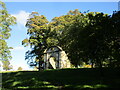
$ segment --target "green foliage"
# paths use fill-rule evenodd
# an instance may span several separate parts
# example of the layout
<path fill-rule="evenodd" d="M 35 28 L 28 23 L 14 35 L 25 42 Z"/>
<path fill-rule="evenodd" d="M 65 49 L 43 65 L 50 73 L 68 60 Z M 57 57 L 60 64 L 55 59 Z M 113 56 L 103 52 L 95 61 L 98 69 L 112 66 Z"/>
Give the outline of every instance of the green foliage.
<path fill-rule="evenodd" d="M 18 67 L 19 72 L 20 71 L 24 69 L 22 67 Z"/>
<path fill-rule="evenodd" d="M 9 60 L 5 60 L 7 61 L 2 61 L 3 66 L 2 64 L 3 70 L 7 71 L 13 69 L 13 68 L 12 64 L 11 66 Z"/>
<path fill-rule="evenodd" d="M 53 18 L 51 22 L 48 22 L 46 18 L 42 15 L 40 15 L 36 12 L 33 12 L 30 16 L 26 25 L 28 27 L 28 31 L 29 39 L 24 39 L 22 43 L 26 46 L 30 45 L 32 50 L 27 52 L 26 59 L 28 59 L 32 57 L 36 57 L 36 61 L 37 59 L 39 61 L 43 59 L 43 56 L 44 50 L 51 46 L 55 45 L 57 46 L 61 46 L 65 52 L 66 52 L 71 63 L 77 67 L 81 65 L 85 62 L 86 64 L 90 64 L 95 67 L 119 67 L 120 65 L 120 59 L 119 61 L 120 55 L 120 47 L 119 49 L 120 43 L 120 33 L 119 29 L 120 23 L 119 19 L 120 17 L 120 12 L 114 12 L 112 16 L 110 16 L 107 14 L 96 12 L 88 12 L 82 13 L 77 9 L 73 10 L 75 11 L 70 11 L 65 15 L 61 15 L 63 16 Z"/>
<path fill-rule="evenodd" d="M 0 1 L 0 60 L 4 62 L 2 63 L 9 63 L 9 61 L 7 60 L 11 59 L 10 51 L 11 47 L 8 46 L 6 40 L 9 39 L 10 35 L 11 28 L 9 27 L 12 25 L 16 24 L 15 19 L 16 21 L 15 17 L 11 16 L 8 12 L 4 3 Z"/>
<path fill-rule="evenodd" d="M 49 41 L 48 37 L 50 36 L 50 32 L 48 22 L 45 16 L 41 15 L 40 16 L 37 12 L 33 12 L 30 14 L 30 18 L 27 20 L 26 27 L 28 28 L 27 33 L 29 37 L 30 38 L 25 39 L 22 41 L 22 45 L 26 46 L 30 46 L 31 50 L 28 50 L 26 53 L 26 58 L 24 59 L 27 59 L 29 64 L 32 64 L 30 63 L 35 64 L 30 66 L 35 66 L 39 64 L 38 68 L 40 69 L 40 63 L 43 59 L 44 50 L 48 47 L 48 45 L 47 41 Z M 33 60 L 34 58 L 35 60 L 35 61 Z"/>
<path fill-rule="evenodd" d="M 27 33 L 29 36 L 29 38 L 28 39 L 24 39 L 22 42 L 23 45 L 26 46 L 30 46 L 31 48 L 31 50 L 27 51 L 26 54 L 26 59 L 28 59 L 28 63 L 31 64 L 31 63 L 34 64 L 30 66 L 39 65 L 40 68 L 40 61 L 41 63 L 43 59 L 43 55 L 45 50 L 46 49 L 51 46 L 55 45 L 59 45 L 61 43 L 59 43 L 61 39 L 61 35 L 65 26 L 65 25 L 69 25 L 69 24 L 74 22 L 74 18 L 73 15 L 66 15 L 59 17 L 57 17 L 53 18 L 51 22 L 49 24 L 45 16 L 41 15 L 40 15 L 36 12 L 32 12 L 30 15 L 30 17 L 27 22 L 26 27 L 28 28 Z M 80 14 L 76 8 L 75 16 L 76 15 L 82 14 L 81 13 Z M 35 59 L 35 61 L 32 60 Z M 71 23 L 68 23 L 69 22 Z"/>
<path fill-rule="evenodd" d="M 61 37 L 60 43 L 61 47 L 67 52 L 69 59 L 73 65 L 77 66 L 76 67 L 82 63 L 79 62 L 85 62 L 93 65 L 96 67 L 103 67 L 101 66 L 107 67 L 105 66 L 110 67 L 108 66 L 116 67 L 120 65 L 119 62 L 120 51 L 119 47 L 120 43 L 119 38 L 120 37 L 119 34 L 120 33 L 118 29 L 119 27 L 119 12 L 114 13 L 112 17 L 109 16 L 109 15 L 97 12 L 92 12 L 81 14 L 72 14 L 73 10 L 72 12 L 71 10 L 71 15 L 73 15 L 73 21 L 71 18 L 71 22 L 68 22 L 68 25 L 64 25 L 63 31 L 61 35 L 62 39 Z M 114 21 L 113 19 L 114 17 Z"/>

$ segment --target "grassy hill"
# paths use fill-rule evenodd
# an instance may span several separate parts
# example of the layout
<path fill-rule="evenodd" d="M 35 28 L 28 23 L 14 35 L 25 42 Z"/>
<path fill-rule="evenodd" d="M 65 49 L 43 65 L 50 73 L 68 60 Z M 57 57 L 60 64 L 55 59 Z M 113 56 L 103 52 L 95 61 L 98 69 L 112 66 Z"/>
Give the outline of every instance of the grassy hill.
<path fill-rule="evenodd" d="M 43 90 L 49 89 L 53 89 L 51 90 L 58 89 L 70 89 L 79 90 L 83 89 L 87 90 L 96 89 L 101 89 L 102 87 L 102 90 L 106 88 L 120 88 L 120 69 L 110 69 L 104 68 L 102 71 L 102 75 L 100 70 L 95 68 L 93 69 L 87 68 L 83 68 L 81 69 L 69 69 L 51 70 L 47 70 L 39 72 L 37 71 L 25 71 L 7 72 L 3 72 L 2 75 L 2 85 L 3 89 L 1 90 L 16 90 L 21 89 L 38 90 L 45 89 Z"/>

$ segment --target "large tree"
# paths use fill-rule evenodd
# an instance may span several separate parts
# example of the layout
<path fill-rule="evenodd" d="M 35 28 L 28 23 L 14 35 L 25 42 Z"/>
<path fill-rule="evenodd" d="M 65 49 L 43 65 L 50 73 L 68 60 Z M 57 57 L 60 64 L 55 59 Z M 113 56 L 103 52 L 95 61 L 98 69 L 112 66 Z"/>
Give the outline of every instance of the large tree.
<path fill-rule="evenodd" d="M 112 16 L 107 15 L 107 14 L 96 12 L 90 12 L 83 15 L 74 15 L 74 23 L 73 21 L 71 25 L 69 22 L 69 24 L 65 26 L 62 35 L 62 40 L 60 41 L 62 45 L 61 45 L 67 53 L 71 62 L 76 66 L 80 64 L 81 60 L 83 62 L 89 63 L 96 66 L 94 67 L 98 67 L 109 66 L 115 67 L 120 65 L 119 62 L 120 50 L 119 45 L 120 47 L 119 32 L 119 12 L 115 12 Z"/>
<path fill-rule="evenodd" d="M 0 62 L 1 60 L 4 64 L 4 62 L 9 62 L 9 61 L 12 57 L 11 58 L 10 49 L 13 47 L 9 47 L 7 44 L 6 40 L 9 39 L 10 35 L 11 28 L 9 27 L 12 25 L 16 24 L 16 20 L 15 17 L 11 16 L 8 12 L 4 3 L 0 1 Z"/>
<path fill-rule="evenodd" d="M 71 20 L 72 16 L 73 15 L 61 16 L 60 18 L 58 17 L 53 18 L 51 22 L 48 22 L 45 16 L 41 15 L 38 15 L 40 14 L 36 12 L 32 12 L 30 15 L 30 17 L 27 22 L 26 25 L 27 29 L 28 27 L 27 33 L 29 36 L 29 38 L 24 39 L 22 42 L 23 45 L 26 46 L 30 46 L 31 48 L 31 50 L 28 50 L 26 53 L 26 58 L 28 61 L 28 63 L 32 66 L 36 66 L 37 64 L 40 71 L 41 64 L 43 60 L 43 57 L 45 49 L 46 49 L 51 46 L 55 45 L 59 45 L 60 37 L 61 39 L 61 34 L 63 30 L 64 24 L 65 24 Z M 61 20 L 62 24 L 58 24 Z"/>
<path fill-rule="evenodd" d="M 108 41 L 110 38 L 109 38 L 111 35 L 112 34 L 111 27 L 107 27 L 111 24 L 110 21 L 110 16 L 109 16 L 106 14 L 101 13 L 97 12 L 81 13 L 77 9 L 73 11 L 69 11 L 67 15 L 64 15 L 59 17 L 55 17 L 52 22 L 53 28 L 56 32 L 59 43 L 59 44 L 66 52 L 68 56 L 71 63 L 77 67 L 79 65 L 83 63 L 81 62 L 91 63 L 98 67 L 102 67 L 103 62 L 105 62 L 109 57 L 110 48 L 108 44 L 109 44 Z"/>
<path fill-rule="evenodd" d="M 110 18 L 107 14 L 95 12 L 96 13 L 90 12 L 92 13 L 88 13 L 87 16 L 89 17 L 89 21 L 90 20 L 88 25 L 86 26 L 84 31 L 83 32 L 84 34 L 87 33 L 85 37 L 83 36 L 81 37 L 82 39 L 85 38 L 83 45 L 84 49 L 84 54 L 87 60 L 88 61 L 89 61 L 95 64 L 95 66 L 100 67 L 102 67 L 103 63 L 108 57 L 109 48 L 107 40 L 110 35 L 109 36 L 109 32 L 108 23 L 110 22 L 109 19 Z"/>
<path fill-rule="evenodd" d="M 111 51 L 109 59 L 110 63 L 109 65 L 113 67 L 120 67 L 120 11 L 117 11 L 113 12 L 113 13 L 110 20 L 111 20 L 111 36 L 109 40 L 109 43 Z"/>
<path fill-rule="evenodd" d="M 27 21 L 26 26 L 28 28 L 27 33 L 29 37 L 29 38 L 24 39 L 22 42 L 23 45 L 26 46 L 30 46 L 31 50 L 28 50 L 26 53 L 26 58 L 24 58 L 28 60 L 28 64 L 30 64 L 30 66 L 37 66 L 39 70 L 41 69 L 41 65 L 43 61 L 44 50 L 48 47 L 47 40 L 50 35 L 50 30 L 48 24 L 48 22 L 45 16 L 41 15 L 38 15 L 40 14 L 36 12 L 32 12 L 30 15 L 30 17 Z"/>
<path fill-rule="evenodd" d="M 102 66 L 106 67 L 113 66 L 111 67 L 119 66 L 119 57 L 120 51 L 119 47 L 120 43 L 119 37 L 119 12 L 115 12 L 111 17 L 107 14 L 96 12 L 88 12 L 82 13 L 77 9 L 73 10 L 75 11 L 70 11 L 65 15 L 58 17 L 53 18 L 51 22 L 48 23 L 47 19 L 42 15 L 37 14 L 39 13 L 34 12 L 30 15 L 30 19 L 28 19 L 28 21 L 26 25 L 28 28 L 28 32 L 29 38 L 23 40 L 23 43 L 26 47 L 29 43 L 31 47 L 31 51 L 26 52 L 26 59 L 31 60 L 31 58 L 35 57 L 35 62 L 39 61 L 39 66 L 40 64 L 40 60 L 44 59 L 43 58 L 44 50 L 49 47 L 53 45 L 58 45 L 62 47 L 65 52 L 66 52 L 71 63 L 77 67 L 83 63 L 84 62 L 94 65 L 96 67 L 102 67 Z M 38 63 L 34 64 L 37 65 Z"/>
<path fill-rule="evenodd" d="M 62 39 L 63 43 L 62 46 L 63 44 L 65 48 L 68 53 L 69 58 L 74 65 L 76 66 L 82 63 L 79 62 L 93 63 L 97 66 L 101 67 L 103 65 L 101 65 L 105 58 L 107 58 L 106 51 L 104 50 L 107 50 L 106 40 L 107 29 L 106 29 L 109 16 L 105 14 L 96 12 L 88 12 L 90 13 L 86 13 L 79 15 L 78 15 L 74 18 L 75 20 L 72 25 L 65 27 L 65 32 L 63 32 L 63 36 L 64 38 Z"/>
<path fill-rule="evenodd" d="M 59 16 L 61 17 L 56 17 L 52 19 L 51 25 L 53 25 L 53 28 L 52 28 L 56 33 L 57 38 L 58 42 L 58 45 L 62 47 L 65 52 L 67 53 L 68 57 L 72 64 L 76 66 L 76 67 L 80 64 L 82 64 L 81 56 L 80 52 L 81 53 L 79 49 L 79 41 L 80 43 L 79 36 L 80 36 L 79 32 L 82 31 L 89 21 L 87 17 L 84 14 L 86 13 L 82 13 L 77 9 L 73 10 L 75 11 L 70 10 L 67 14 L 68 15 Z"/>

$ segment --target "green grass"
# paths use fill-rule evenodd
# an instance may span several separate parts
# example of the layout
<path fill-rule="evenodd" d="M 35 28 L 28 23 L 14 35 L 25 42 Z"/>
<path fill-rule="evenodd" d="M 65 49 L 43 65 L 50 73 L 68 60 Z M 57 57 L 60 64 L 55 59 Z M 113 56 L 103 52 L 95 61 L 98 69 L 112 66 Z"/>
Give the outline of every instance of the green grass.
<path fill-rule="evenodd" d="M 25 89 L 34 90 L 43 89 L 45 90 L 50 89 L 54 90 L 55 89 L 70 89 L 79 90 L 83 89 L 87 90 L 96 89 L 103 89 L 101 90 L 108 88 L 120 88 L 120 70 L 119 68 L 115 69 L 109 69 L 105 68 L 104 67 L 102 77 L 99 69 L 81 68 L 83 69 L 69 69 L 51 70 L 47 70 L 39 72 L 37 71 L 26 71 L 8 72 L 2 72 L 2 86 L 3 90 L 8 90 Z"/>

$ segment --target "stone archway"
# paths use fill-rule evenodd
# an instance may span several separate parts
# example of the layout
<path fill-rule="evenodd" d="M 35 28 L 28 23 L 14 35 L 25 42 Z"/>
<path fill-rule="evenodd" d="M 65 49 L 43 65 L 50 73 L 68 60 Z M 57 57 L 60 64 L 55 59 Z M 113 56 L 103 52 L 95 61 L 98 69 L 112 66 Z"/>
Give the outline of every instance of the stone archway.
<path fill-rule="evenodd" d="M 44 65 L 43 63 L 44 69 L 57 69 L 66 68 L 70 68 L 71 66 L 71 64 L 68 58 L 66 52 L 65 54 L 65 50 L 64 52 L 61 47 L 57 46 L 53 46 L 49 48 L 44 51 Z"/>
<path fill-rule="evenodd" d="M 59 55 L 60 57 L 59 53 L 60 55 L 61 49 L 60 48 L 56 46 L 53 46 L 47 49 L 46 50 L 44 53 L 44 69 L 57 69 L 61 67 L 60 64 L 60 60 Z"/>

